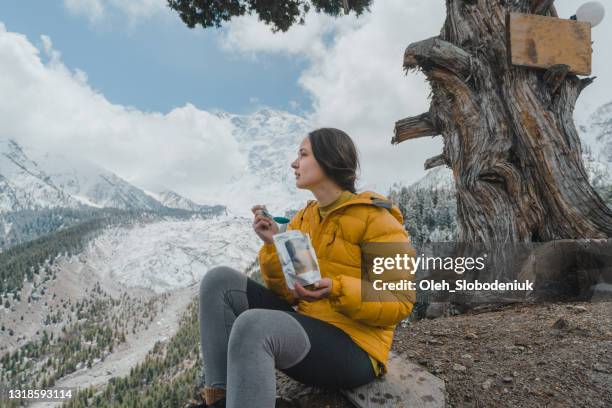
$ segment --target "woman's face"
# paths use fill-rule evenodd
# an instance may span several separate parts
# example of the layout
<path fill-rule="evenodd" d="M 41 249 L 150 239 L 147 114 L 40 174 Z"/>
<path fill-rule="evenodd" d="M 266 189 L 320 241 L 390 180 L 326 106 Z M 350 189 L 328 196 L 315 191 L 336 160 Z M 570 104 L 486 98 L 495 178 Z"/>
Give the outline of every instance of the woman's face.
<path fill-rule="evenodd" d="M 298 152 L 298 158 L 290 165 L 294 170 L 296 178 L 296 187 L 302 189 L 311 189 L 326 179 L 326 177 L 322 169 L 312 153 L 310 140 L 307 136 L 300 144 Z"/>

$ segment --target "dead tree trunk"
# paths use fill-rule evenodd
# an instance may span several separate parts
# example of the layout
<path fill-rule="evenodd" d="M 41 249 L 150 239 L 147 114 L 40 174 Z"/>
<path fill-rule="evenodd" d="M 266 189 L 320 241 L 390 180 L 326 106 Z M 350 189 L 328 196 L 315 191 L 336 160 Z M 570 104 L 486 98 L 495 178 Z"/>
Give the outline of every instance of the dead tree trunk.
<path fill-rule="evenodd" d="M 429 166 L 448 164 L 453 171 L 457 189 L 458 222 L 460 227 L 460 240 L 464 242 L 534 242 L 558 239 L 605 238 L 612 236 L 612 213 L 590 185 L 581 157 L 581 144 L 572 117 L 576 101 L 582 90 L 592 82 L 592 78 L 580 79 L 574 75 L 559 75 L 541 70 L 513 66 L 509 63 L 506 36 L 506 19 L 509 12 L 534 13 L 557 16 L 551 0 L 447 0 L 447 17 L 440 36 L 409 45 L 404 58 L 405 69 L 421 69 L 432 86 L 432 100 L 429 112 L 399 121 L 393 142 L 431 135 L 442 135 L 444 139 L 443 154 L 427 161 Z"/>

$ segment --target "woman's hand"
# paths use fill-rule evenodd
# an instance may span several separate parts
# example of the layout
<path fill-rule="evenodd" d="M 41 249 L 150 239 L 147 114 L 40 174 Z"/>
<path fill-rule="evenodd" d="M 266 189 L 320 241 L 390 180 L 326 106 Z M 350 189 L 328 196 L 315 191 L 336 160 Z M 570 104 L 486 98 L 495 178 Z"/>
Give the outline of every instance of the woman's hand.
<path fill-rule="evenodd" d="M 253 228 L 255 232 L 265 243 L 269 244 L 273 243 L 272 237 L 279 232 L 279 228 L 275 221 L 270 218 L 263 215 L 264 205 L 256 205 L 251 208 L 254 216 Z"/>
<path fill-rule="evenodd" d="M 314 283 L 315 290 L 310 290 L 306 289 L 302 286 L 299 283 L 295 282 L 293 294 L 295 298 L 299 300 L 314 301 L 322 299 L 328 297 L 331 292 L 332 286 L 332 282 L 330 278 L 324 278 Z"/>

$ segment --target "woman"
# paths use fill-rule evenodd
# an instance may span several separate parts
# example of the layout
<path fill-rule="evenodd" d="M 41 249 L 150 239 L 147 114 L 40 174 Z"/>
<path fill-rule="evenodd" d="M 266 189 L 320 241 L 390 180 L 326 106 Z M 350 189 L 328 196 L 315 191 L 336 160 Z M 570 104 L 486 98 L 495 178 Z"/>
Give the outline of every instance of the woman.
<path fill-rule="evenodd" d="M 405 253 L 415 256 L 403 226 L 401 213 L 382 196 L 372 192 L 356 193 L 355 185 L 358 160 L 356 148 L 348 135 L 338 129 L 324 128 L 310 133 L 299 146 L 298 157 L 291 165 L 295 172 L 297 188 L 310 190 L 316 198 L 294 216 L 287 229 L 298 229 L 309 234 L 318 258 L 322 279 L 315 283 L 314 290 L 308 290 L 296 283 L 294 290 L 287 287 L 272 238 L 279 231 L 276 223 L 264 215 L 261 205 L 253 206 L 253 230 L 265 242 L 259 253 L 261 272 L 267 288 L 246 277 L 243 273 L 227 267 L 212 268 L 203 278 L 200 289 L 200 331 L 206 384 L 203 392 L 206 403 L 202 406 L 238 408 L 251 407 L 271 408 L 275 406 L 275 367 L 304 384 L 337 388 L 353 388 L 367 383 L 385 372 L 395 325 L 411 313 L 414 300 L 413 292 L 394 293 L 391 301 L 361 302 L 361 248 L 368 242 L 404 242 Z"/>

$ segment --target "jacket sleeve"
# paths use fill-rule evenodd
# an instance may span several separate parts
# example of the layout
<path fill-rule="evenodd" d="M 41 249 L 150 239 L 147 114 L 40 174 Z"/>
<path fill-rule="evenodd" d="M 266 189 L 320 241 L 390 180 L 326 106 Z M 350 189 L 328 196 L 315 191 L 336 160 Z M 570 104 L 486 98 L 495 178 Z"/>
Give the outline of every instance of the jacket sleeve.
<path fill-rule="evenodd" d="M 374 275 L 370 272 L 366 281 L 360 278 L 344 275 L 339 275 L 332 280 L 332 289 L 330 295 L 330 302 L 336 310 L 353 319 L 372 326 L 394 326 L 411 314 L 416 297 L 415 291 L 404 290 L 390 291 L 375 290 L 372 281 L 377 278 L 385 282 L 398 282 L 402 280 L 412 280 L 413 276 L 411 269 L 389 269 L 378 275 Z M 370 255 L 364 259 L 372 259 L 371 253 L 376 253 L 395 258 L 396 255 L 414 257 L 417 253 L 410 243 L 407 233 L 400 222 L 386 210 L 381 210 L 375 212 L 367 222 L 366 229 L 362 243 L 362 251 L 369 251 Z M 393 243 L 385 245 L 377 245 L 377 243 Z"/>
<path fill-rule="evenodd" d="M 269 289 L 292 305 L 296 304 L 296 300 L 289 289 L 287 285 L 277 252 L 274 244 L 270 244 L 264 243 L 259 252 L 258 258 L 262 277 L 267 288 Z M 304 210 L 302 209 L 293 217 L 288 226 L 287 230 L 299 229 L 301 222 L 301 217 Z"/>

